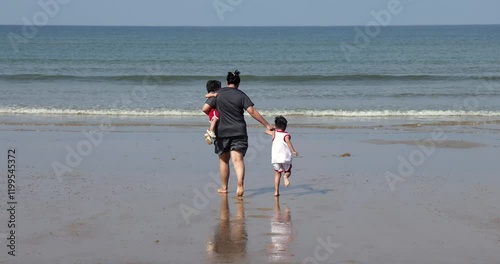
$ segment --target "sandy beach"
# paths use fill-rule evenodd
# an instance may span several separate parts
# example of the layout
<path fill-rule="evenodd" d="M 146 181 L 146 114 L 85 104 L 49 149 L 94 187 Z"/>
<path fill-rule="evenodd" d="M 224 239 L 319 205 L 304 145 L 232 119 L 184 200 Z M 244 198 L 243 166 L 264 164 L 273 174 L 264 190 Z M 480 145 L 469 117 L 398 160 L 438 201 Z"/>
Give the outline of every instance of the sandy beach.
<path fill-rule="evenodd" d="M 143 126 L 139 121 L 133 126 L 97 126 L 98 122 L 79 125 L 47 125 L 31 122 L 27 125 L 5 122 L 0 128 L 0 140 L 4 153 L 1 165 L 0 263 L 78 263 L 82 264 L 145 263 L 300 263 L 383 264 L 390 263 L 441 264 L 500 263 L 500 165 L 498 161 L 500 146 L 498 122 L 472 126 L 460 124 L 382 126 L 361 124 L 330 128 L 318 126 L 321 120 L 288 127 L 300 156 L 295 159 L 290 188 L 282 187 L 279 199 L 273 197 L 273 171 L 270 162 L 270 139 L 250 121 L 250 148 L 246 158 L 245 196 L 241 200 L 235 198 L 236 178 L 231 174 L 228 196 L 214 193 L 218 184 L 218 161 L 212 147 L 203 142 L 205 122 L 175 125 L 178 120 L 166 120 L 163 126 Z M 7 184 L 8 150 L 15 150 L 15 256 L 10 256 L 8 223 L 11 216 Z"/>

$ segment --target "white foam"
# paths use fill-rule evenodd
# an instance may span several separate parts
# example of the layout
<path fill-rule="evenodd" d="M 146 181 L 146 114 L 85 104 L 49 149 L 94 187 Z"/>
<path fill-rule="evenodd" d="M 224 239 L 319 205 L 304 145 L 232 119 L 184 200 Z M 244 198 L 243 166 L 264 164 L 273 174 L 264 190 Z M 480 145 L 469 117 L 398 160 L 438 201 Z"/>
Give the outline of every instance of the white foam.
<path fill-rule="evenodd" d="M 197 116 L 204 115 L 202 111 L 190 111 L 173 109 L 169 110 L 133 110 L 111 109 L 69 109 L 47 108 L 13 108 L 5 107 L 0 109 L 0 114 L 5 115 L 13 114 L 34 115 L 80 115 L 111 116 Z"/>
<path fill-rule="evenodd" d="M 275 110 L 270 111 L 261 111 L 261 114 L 266 115 L 293 115 L 302 116 L 325 117 L 435 117 L 442 116 L 446 117 L 459 116 L 480 116 L 487 117 L 500 116 L 500 111 L 483 111 L 439 110 L 362 110 L 358 111 L 346 110 L 280 110 L 282 111 Z"/>
<path fill-rule="evenodd" d="M 276 109 L 274 110 L 260 110 L 261 114 L 268 116 L 272 116 L 281 115 L 288 116 L 292 115 L 297 116 L 326 117 L 418 117 L 443 117 L 464 116 L 493 117 L 500 116 L 500 111 L 476 111 L 454 110 L 359 110 L 289 110 L 284 110 Z M 165 109 L 159 109 L 149 110 L 145 109 L 139 110 L 107 109 L 71 109 L 49 108 L 8 107 L 4 107 L 0 109 L 0 115 L 72 115 L 83 116 L 87 115 L 92 116 L 142 116 L 146 117 L 179 116 L 203 116 L 204 114 L 199 110 Z"/>

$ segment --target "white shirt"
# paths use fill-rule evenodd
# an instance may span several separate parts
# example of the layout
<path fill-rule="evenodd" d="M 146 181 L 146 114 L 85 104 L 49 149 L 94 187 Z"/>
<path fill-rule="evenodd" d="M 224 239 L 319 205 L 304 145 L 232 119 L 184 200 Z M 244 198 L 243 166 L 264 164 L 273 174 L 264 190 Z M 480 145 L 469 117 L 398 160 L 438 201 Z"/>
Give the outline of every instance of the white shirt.
<path fill-rule="evenodd" d="M 285 141 L 285 137 L 287 136 L 291 137 L 287 132 L 283 131 L 279 131 L 275 130 L 274 136 L 272 144 L 272 163 L 292 163 L 292 153 L 288 145 Z"/>

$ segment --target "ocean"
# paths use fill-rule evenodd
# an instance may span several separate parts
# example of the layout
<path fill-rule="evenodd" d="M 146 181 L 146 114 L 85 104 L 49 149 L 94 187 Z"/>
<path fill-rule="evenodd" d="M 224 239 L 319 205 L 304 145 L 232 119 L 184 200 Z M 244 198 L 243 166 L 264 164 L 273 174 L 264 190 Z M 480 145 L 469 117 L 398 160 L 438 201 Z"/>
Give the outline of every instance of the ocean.
<path fill-rule="evenodd" d="M 500 117 L 500 25 L 478 25 L 474 26 L 398 26 L 382 27 L 377 35 L 360 34 L 364 27 L 110 27 L 54 26 L 39 27 L 37 32 L 25 38 L 22 26 L 0 26 L 0 117 L 24 117 L 77 116 L 81 118 L 105 116 L 158 118 L 173 117 L 204 116 L 200 109 L 204 102 L 205 84 L 208 79 L 218 79 L 224 83 L 227 71 L 241 70 L 241 89 L 253 100 L 256 108 L 266 115 L 290 115 L 302 117 L 345 118 L 424 118 L 433 119 L 470 117 L 487 118 Z"/>

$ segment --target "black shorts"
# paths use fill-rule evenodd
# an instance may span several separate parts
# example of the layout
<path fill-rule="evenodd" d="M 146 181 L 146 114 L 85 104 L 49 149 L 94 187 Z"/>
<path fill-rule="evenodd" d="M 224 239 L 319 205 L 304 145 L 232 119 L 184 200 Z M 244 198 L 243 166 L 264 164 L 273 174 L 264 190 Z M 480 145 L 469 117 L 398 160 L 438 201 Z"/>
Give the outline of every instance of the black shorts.
<path fill-rule="evenodd" d="M 215 153 L 218 155 L 234 150 L 240 152 L 244 157 L 246 153 L 248 148 L 248 137 L 246 136 L 240 136 L 240 137 L 218 138 L 217 137 L 214 146 L 215 144 Z"/>

